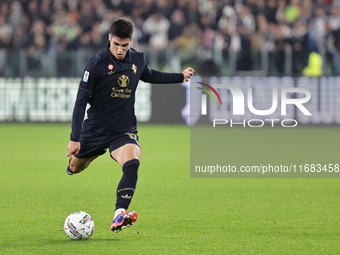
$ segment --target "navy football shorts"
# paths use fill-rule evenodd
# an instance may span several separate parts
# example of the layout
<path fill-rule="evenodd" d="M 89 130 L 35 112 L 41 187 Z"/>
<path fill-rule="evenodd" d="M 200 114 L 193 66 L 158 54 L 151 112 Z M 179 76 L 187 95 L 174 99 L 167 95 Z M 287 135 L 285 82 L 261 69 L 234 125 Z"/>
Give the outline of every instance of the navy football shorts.
<path fill-rule="evenodd" d="M 135 144 L 140 147 L 139 143 L 139 139 L 136 132 L 124 132 L 107 135 L 100 134 L 92 132 L 88 130 L 89 131 L 82 132 L 79 141 L 81 145 L 81 148 L 79 152 L 76 156 L 78 158 L 89 158 L 95 156 L 99 156 L 103 154 L 107 151 L 107 148 L 109 148 L 110 153 L 116 149 L 126 144 L 130 143 Z"/>

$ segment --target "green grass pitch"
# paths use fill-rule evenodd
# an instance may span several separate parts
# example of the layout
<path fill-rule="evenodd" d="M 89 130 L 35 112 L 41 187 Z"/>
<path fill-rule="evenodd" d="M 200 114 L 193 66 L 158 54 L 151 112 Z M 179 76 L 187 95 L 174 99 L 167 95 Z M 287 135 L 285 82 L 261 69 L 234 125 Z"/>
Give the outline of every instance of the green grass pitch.
<path fill-rule="evenodd" d="M 167 125 L 139 125 L 139 132 L 142 154 L 138 183 L 135 195 L 130 208 L 137 211 L 139 215 L 135 225 L 117 234 L 112 233 L 109 228 L 113 216 L 116 187 L 121 175 L 121 168 L 109 157 L 108 153 L 97 159 L 83 173 L 69 177 L 65 172 L 68 161 L 66 155 L 70 129 L 70 124 L 5 124 L 0 125 L 1 162 L 0 175 L 0 254 L 339 254 L 340 248 L 339 213 L 340 179 L 264 179 L 260 178 L 228 179 L 191 179 L 189 168 L 189 128 L 185 126 Z M 94 234 L 88 241 L 71 241 L 62 230 L 66 215 L 78 210 L 84 210 L 93 217 L 95 224 Z M 325 137 L 339 137 L 338 128 L 332 127 L 317 127 L 318 133 Z M 299 132 L 299 139 L 310 139 L 309 132 L 315 133 L 315 128 L 306 128 L 305 132 Z M 331 149 L 339 151 L 338 147 Z"/>

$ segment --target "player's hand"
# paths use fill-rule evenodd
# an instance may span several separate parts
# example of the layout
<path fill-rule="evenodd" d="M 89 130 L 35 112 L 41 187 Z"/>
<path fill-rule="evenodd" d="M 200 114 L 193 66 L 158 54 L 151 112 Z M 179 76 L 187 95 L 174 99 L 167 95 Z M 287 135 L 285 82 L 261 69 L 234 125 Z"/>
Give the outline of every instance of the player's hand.
<path fill-rule="evenodd" d="M 68 153 L 66 154 L 69 158 L 70 157 L 73 155 L 77 155 L 79 153 L 80 149 L 80 142 L 78 142 L 70 141 L 68 145 Z"/>
<path fill-rule="evenodd" d="M 188 82 L 190 79 L 192 75 L 193 77 L 194 72 L 195 72 L 193 68 L 189 67 L 187 68 L 182 72 L 184 76 L 184 78 L 183 82 Z"/>

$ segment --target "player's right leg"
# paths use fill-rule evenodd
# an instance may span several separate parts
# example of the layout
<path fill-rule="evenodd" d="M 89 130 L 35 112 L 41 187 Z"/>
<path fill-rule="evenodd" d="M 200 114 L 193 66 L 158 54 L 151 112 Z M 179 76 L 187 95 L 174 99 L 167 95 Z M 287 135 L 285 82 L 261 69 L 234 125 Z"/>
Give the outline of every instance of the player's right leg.
<path fill-rule="evenodd" d="M 82 132 L 79 140 L 80 144 L 80 149 L 77 155 L 72 155 L 67 168 L 67 174 L 72 175 L 81 172 L 89 166 L 91 162 L 99 156 L 105 153 L 107 150 L 108 145 L 106 144 L 107 140 L 107 136 L 95 133 L 89 131 Z"/>
<path fill-rule="evenodd" d="M 89 158 L 78 158 L 74 156 L 72 156 L 70 160 L 69 165 L 67 169 L 68 174 L 72 175 L 73 174 L 79 173 L 88 167 L 89 165 L 94 159 L 98 157 L 99 156 L 93 156 Z"/>

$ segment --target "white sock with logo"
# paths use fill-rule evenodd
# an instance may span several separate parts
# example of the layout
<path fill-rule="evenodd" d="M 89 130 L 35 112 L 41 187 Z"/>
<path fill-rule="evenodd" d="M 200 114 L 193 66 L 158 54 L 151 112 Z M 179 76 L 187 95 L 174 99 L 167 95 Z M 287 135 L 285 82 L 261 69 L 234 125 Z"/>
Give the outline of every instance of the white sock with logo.
<path fill-rule="evenodd" d="M 115 212 L 114 218 L 118 217 L 116 216 L 122 213 L 125 213 L 127 211 L 123 208 L 118 208 Z"/>

